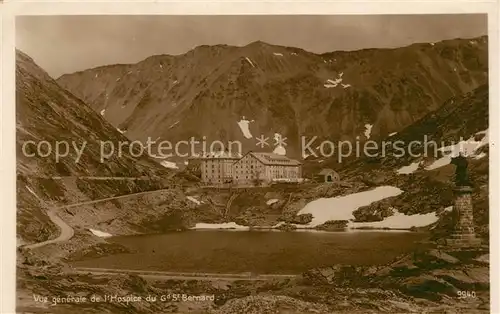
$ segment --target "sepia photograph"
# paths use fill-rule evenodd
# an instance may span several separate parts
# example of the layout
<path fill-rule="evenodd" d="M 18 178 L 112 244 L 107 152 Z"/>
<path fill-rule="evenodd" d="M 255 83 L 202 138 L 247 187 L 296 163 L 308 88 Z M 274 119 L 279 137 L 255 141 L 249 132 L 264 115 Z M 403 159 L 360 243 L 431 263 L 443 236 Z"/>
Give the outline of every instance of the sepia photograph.
<path fill-rule="evenodd" d="M 15 17 L 16 275 L 16 313 L 301 313 L 490 313 L 490 162 L 490 75 L 491 51 L 487 14 L 296 15 L 101 15 L 19 15 Z"/>

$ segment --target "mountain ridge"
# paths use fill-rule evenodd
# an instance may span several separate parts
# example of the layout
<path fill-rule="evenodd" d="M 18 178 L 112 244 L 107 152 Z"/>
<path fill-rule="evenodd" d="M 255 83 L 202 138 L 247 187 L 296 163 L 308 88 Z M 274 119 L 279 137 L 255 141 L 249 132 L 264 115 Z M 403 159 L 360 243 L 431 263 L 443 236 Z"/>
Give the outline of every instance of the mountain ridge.
<path fill-rule="evenodd" d="M 136 64 L 144 61 L 150 58 L 159 57 L 176 57 L 185 55 L 199 48 L 214 47 L 219 47 L 242 48 L 259 43 L 270 46 L 293 49 L 295 50 L 302 51 L 320 56 L 336 53 L 354 52 L 376 50 L 391 50 L 414 46 L 417 45 L 424 45 L 431 44 L 428 42 L 417 42 L 402 46 L 392 47 L 366 48 L 354 49 L 348 50 L 342 49 L 323 52 L 320 53 L 309 51 L 303 48 L 283 45 L 273 44 L 260 40 L 256 40 L 245 45 L 239 46 L 235 45 L 219 44 L 214 45 L 202 44 L 195 47 L 183 53 L 175 54 L 167 54 L 163 53 L 159 54 L 155 54 L 135 62 L 119 63 L 105 64 L 92 67 L 85 69 L 62 74 L 54 78 L 56 81 L 66 76 L 75 74 L 87 71 L 116 66 L 127 66 Z M 480 35 L 482 36 L 466 37 L 458 37 L 436 41 L 439 42 L 449 42 L 454 41 L 480 39 L 482 40 L 487 38 L 487 35 Z"/>

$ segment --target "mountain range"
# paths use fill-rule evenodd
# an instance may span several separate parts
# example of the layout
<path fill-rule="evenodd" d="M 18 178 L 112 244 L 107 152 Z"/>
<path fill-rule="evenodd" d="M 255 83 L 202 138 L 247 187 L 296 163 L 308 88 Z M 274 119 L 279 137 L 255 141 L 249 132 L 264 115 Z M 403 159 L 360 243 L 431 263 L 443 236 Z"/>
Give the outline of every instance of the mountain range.
<path fill-rule="evenodd" d="M 130 139 L 144 141 L 149 137 L 153 139 L 159 138 L 174 142 L 191 138 L 227 141 L 241 141 L 245 150 L 257 150 L 255 138 L 261 135 L 271 138 L 277 133 L 287 140 L 287 155 L 301 159 L 301 136 L 333 140 L 352 140 L 358 137 L 364 140 L 383 137 L 401 130 L 438 108 L 449 98 L 468 92 L 479 86 L 487 83 L 488 55 L 487 36 L 470 39 L 457 39 L 431 43 L 420 43 L 393 49 L 367 49 L 316 54 L 298 48 L 278 46 L 260 42 L 254 42 L 243 47 L 222 45 L 198 47 L 181 55 L 155 55 L 135 64 L 122 64 L 103 66 L 62 76 L 57 79 L 58 83 L 90 106 Z"/>

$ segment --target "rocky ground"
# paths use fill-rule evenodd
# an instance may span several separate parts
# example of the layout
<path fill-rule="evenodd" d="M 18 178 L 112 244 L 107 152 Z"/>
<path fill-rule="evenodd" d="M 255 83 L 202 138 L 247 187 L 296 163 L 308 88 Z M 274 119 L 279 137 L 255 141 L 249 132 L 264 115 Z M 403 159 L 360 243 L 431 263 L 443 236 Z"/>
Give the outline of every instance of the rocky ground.
<path fill-rule="evenodd" d="M 170 280 L 164 281 L 146 280 L 134 275 L 90 275 L 72 273 L 72 269 L 63 262 L 47 263 L 44 259 L 27 252 L 20 252 L 18 264 L 18 310 L 31 313 L 232 313 L 351 313 L 355 312 L 372 313 L 489 313 L 489 257 L 486 251 L 481 249 L 458 252 L 431 249 L 404 256 L 385 266 L 369 267 L 356 267 L 337 265 L 308 271 L 294 279 L 259 281 L 195 281 Z M 130 298 L 111 301 L 92 302 L 92 296 L 116 295 Z M 86 297 L 87 301 L 65 303 L 52 297 Z M 47 301 L 34 300 L 34 296 L 48 297 Z M 157 296 L 156 301 L 148 300 L 148 296 Z"/>
<path fill-rule="evenodd" d="M 257 187 L 241 189 L 224 190 L 216 189 L 192 189 L 184 193 L 192 195 L 202 203 L 197 206 L 198 211 L 195 217 L 190 217 L 191 221 L 210 223 L 235 222 L 240 225 L 253 227 L 273 226 L 280 222 L 292 224 L 308 224 L 312 219 L 312 215 L 296 215 L 310 201 L 323 197 L 334 197 L 346 195 L 372 188 L 361 182 L 348 181 L 337 184 L 321 184 L 317 183 L 305 184 L 279 184 L 267 187 Z"/>

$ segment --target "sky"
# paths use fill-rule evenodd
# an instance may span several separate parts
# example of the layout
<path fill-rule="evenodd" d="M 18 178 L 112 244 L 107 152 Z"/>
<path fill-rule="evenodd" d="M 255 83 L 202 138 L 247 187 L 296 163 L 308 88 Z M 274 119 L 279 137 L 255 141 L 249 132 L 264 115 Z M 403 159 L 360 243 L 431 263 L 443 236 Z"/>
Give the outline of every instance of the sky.
<path fill-rule="evenodd" d="M 123 63 L 136 63 L 152 55 L 165 54 L 177 55 L 182 54 L 200 45 L 227 44 L 237 46 L 243 46 L 258 40 L 277 45 L 298 47 L 311 52 L 320 53 L 342 50 L 356 50 L 366 48 L 389 48 L 405 46 L 417 42 L 432 42 L 455 38 L 470 38 L 487 34 L 487 16 L 477 14 L 459 15 L 334 15 L 308 16 L 301 15 L 223 16 L 104 16 L 21 16 L 16 19 L 16 47 L 29 55 L 54 78 L 64 74 L 104 65 Z"/>

